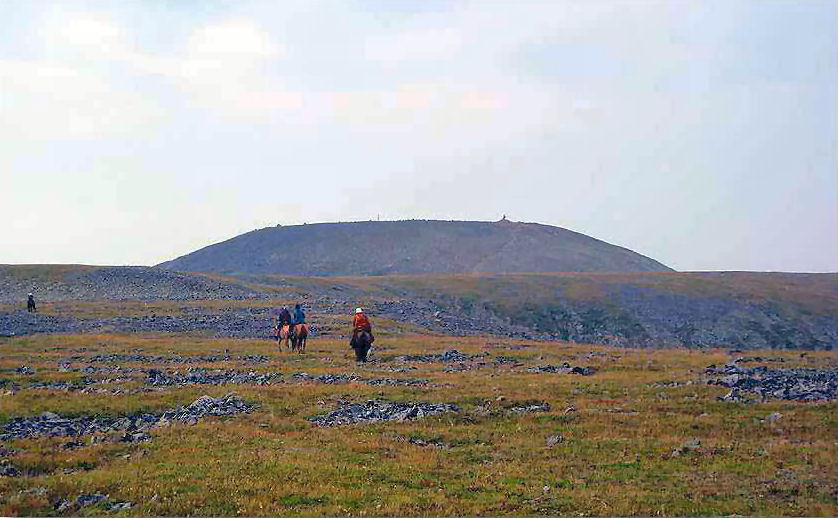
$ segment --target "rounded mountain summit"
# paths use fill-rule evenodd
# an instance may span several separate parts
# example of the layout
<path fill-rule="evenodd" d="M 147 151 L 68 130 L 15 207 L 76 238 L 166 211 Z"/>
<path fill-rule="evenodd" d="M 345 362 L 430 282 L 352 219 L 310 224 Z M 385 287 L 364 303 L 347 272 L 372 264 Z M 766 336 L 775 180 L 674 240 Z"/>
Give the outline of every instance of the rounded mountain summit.
<path fill-rule="evenodd" d="M 295 276 L 336 276 L 445 273 L 582 272 L 673 271 L 666 266 L 641 254 L 563 228 L 540 224 L 511 222 L 505 219 L 497 222 L 409 220 L 311 224 L 270 227 L 252 231 L 163 263 L 159 267 L 173 270 L 233 274 L 239 273 L 276 274 Z"/>

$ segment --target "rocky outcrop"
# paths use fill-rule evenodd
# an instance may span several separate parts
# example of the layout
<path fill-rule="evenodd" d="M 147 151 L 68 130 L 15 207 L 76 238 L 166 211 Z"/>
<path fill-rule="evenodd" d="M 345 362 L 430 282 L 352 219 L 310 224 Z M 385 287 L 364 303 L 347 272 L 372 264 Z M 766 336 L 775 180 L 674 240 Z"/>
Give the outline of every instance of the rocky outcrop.
<path fill-rule="evenodd" d="M 405 421 L 448 412 L 458 412 L 460 408 L 450 404 L 439 404 L 420 402 L 413 403 L 395 402 L 390 402 L 379 400 L 368 400 L 365 404 L 355 403 L 344 403 L 337 409 L 325 415 L 313 417 L 310 421 L 321 427 L 327 427 L 368 422 L 395 421 Z"/>
<path fill-rule="evenodd" d="M 153 386 L 166 386 L 196 384 L 212 385 L 239 384 L 269 385 L 278 382 L 281 378 L 280 374 L 249 371 L 240 371 L 229 369 L 212 370 L 199 368 L 190 368 L 184 373 L 166 373 L 158 369 L 149 369 L 145 382 Z"/>
<path fill-rule="evenodd" d="M 209 416 L 231 416 L 252 411 L 254 407 L 232 393 L 219 398 L 203 395 L 188 406 L 180 407 L 157 414 L 149 413 L 119 417 L 94 416 L 64 417 L 51 412 L 44 412 L 36 416 L 12 418 L 3 426 L 0 441 L 31 438 L 43 436 L 56 437 L 69 437 L 94 436 L 94 441 L 109 436 L 125 442 L 143 442 L 152 440 L 148 432 L 153 428 L 167 426 L 175 422 L 195 425 L 199 420 Z"/>
<path fill-rule="evenodd" d="M 714 365 L 707 367 L 705 374 L 719 376 L 706 380 L 710 384 L 722 386 L 732 389 L 729 393 L 720 399 L 731 401 L 744 401 L 743 392 L 757 395 L 762 399 L 778 399 L 802 401 L 816 401 L 835 400 L 838 381 L 838 374 L 833 370 L 803 368 L 773 369 L 764 366 L 744 367 L 732 363 L 719 367 Z"/>

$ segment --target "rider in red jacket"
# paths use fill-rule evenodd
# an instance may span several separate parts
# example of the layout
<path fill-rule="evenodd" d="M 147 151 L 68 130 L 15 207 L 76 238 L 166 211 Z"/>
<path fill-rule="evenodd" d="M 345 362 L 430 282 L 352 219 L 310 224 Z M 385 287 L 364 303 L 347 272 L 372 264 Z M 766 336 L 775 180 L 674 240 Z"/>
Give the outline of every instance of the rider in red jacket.
<path fill-rule="evenodd" d="M 362 308 L 357 308 L 353 317 L 353 329 L 356 331 L 362 331 L 371 332 L 371 324 L 367 316 L 363 312 Z"/>

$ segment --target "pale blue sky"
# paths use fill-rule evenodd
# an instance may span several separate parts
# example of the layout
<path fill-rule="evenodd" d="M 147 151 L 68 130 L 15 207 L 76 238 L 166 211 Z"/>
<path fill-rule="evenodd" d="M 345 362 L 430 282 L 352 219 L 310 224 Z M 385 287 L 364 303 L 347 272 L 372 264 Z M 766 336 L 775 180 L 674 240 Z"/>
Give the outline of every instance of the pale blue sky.
<path fill-rule="evenodd" d="M 838 3 L 833 1 L 581 2 L 314 2 L 49 2 L 0 0 L 0 177 L 4 195 L 0 210 L 0 263 L 154 264 L 258 227 L 306 222 L 419 218 L 495 220 L 505 213 L 512 219 L 563 226 L 643 253 L 680 270 L 837 271 L 838 267 L 837 85 L 838 79 Z"/>

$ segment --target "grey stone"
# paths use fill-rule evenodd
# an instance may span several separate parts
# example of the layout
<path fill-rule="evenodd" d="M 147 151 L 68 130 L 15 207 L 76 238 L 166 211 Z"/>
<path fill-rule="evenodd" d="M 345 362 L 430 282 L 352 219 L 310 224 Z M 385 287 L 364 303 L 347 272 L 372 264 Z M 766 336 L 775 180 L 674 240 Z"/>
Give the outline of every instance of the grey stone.
<path fill-rule="evenodd" d="M 438 404 L 418 402 L 412 403 L 391 402 L 380 400 L 369 400 L 364 404 L 342 402 L 338 409 L 327 414 L 311 418 L 310 420 L 319 426 L 325 427 L 352 424 L 366 422 L 391 421 L 404 421 L 447 412 L 458 412 L 460 408 L 449 404 Z"/>
<path fill-rule="evenodd" d="M 549 446 L 554 446 L 562 442 L 563 442 L 564 439 L 562 435 L 553 435 L 546 438 L 546 445 Z"/>
<path fill-rule="evenodd" d="M 0 465 L 0 477 L 18 477 L 21 473 L 15 466 L 5 461 Z"/>

